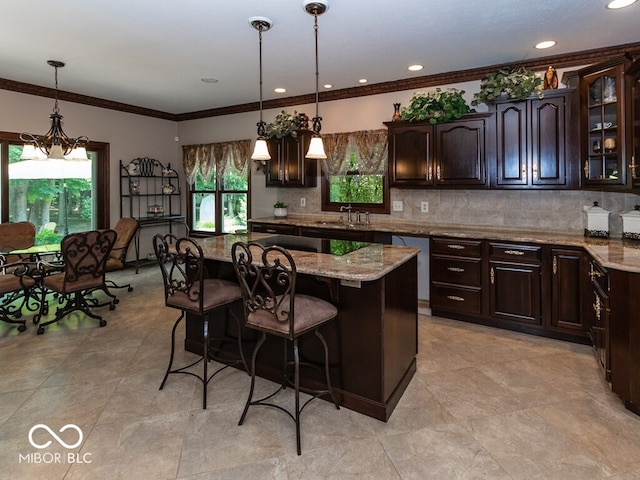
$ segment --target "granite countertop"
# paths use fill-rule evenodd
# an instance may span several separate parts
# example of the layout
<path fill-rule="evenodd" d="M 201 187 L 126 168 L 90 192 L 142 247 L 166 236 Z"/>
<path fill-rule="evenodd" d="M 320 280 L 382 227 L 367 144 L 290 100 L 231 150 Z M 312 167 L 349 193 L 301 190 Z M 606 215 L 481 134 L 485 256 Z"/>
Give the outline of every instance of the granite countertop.
<path fill-rule="evenodd" d="M 326 217 L 314 216 L 292 215 L 285 219 L 270 217 L 252 219 L 248 222 L 279 224 L 331 229 L 372 231 L 420 237 L 444 236 L 462 238 L 486 239 L 566 246 L 583 247 L 602 267 L 635 273 L 640 273 L 640 242 L 630 240 L 590 238 L 585 237 L 581 232 L 568 232 L 534 229 L 528 229 L 451 225 L 420 223 L 403 220 L 399 221 L 374 221 L 370 224 L 350 226 L 336 222 L 335 218 L 330 219 Z M 330 223 L 321 223 L 325 221 Z"/>
<path fill-rule="evenodd" d="M 295 262 L 299 273 L 346 280 L 367 281 L 377 280 L 418 254 L 420 250 L 418 248 L 377 244 L 370 244 L 364 247 L 341 256 L 323 253 L 309 252 L 289 249 Z M 275 236 L 272 234 L 254 233 L 237 235 L 231 234 L 198 239 L 206 258 L 231 263 L 231 246 L 238 241 L 257 240 Z"/>

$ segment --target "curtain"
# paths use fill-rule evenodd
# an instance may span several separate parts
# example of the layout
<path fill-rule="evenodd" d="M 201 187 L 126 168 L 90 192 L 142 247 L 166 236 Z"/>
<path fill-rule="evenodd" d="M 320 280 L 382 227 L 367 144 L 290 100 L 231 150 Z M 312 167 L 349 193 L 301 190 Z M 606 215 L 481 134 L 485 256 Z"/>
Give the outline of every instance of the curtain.
<path fill-rule="evenodd" d="M 387 155 L 387 147 L 388 139 L 387 130 L 382 129 L 380 130 L 362 131 L 354 132 L 352 136 L 356 149 L 356 155 L 358 160 L 359 170 L 361 174 L 373 174 L 384 173 L 385 163 Z"/>
<path fill-rule="evenodd" d="M 379 130 L 357 131 L 356 132 L 327 134 L 322 136 L 327 158 L 322 161 L 322 168 L 326 176 L 339 175 L 344 175 L 347 171 L 356 169 L 362 174 L 374 174 L 383 173 L 386 166 L 388 137 L 386 129 Z M 351 155 L 355 154 L 355 165 L 351 164 Z"/>
<path fill-rule="evenodd" d="M 208 181 L 215 170 L 218 178 L 222 178 L 227 168 L 231 168 L 239 173 L 245 172 L 250 156 L 250 140 L 235 141 L 196 145 L 191 145 L 183 146 L 183 166 L 187 181 L 190 185 L 194 184 L 198 171 L 205 181 Z"/>

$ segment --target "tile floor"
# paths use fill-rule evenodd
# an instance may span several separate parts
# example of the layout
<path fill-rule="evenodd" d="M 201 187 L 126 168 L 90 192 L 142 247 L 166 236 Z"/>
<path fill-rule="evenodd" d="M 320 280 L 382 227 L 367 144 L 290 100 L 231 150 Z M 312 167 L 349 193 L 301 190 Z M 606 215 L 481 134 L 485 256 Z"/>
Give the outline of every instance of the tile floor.
<path fill-rule="evenodd" d="M 0 325 L 0 479 L 191 479 L 439 479 L 591 479 L 640 480 L 640 418 L 623 409 L 620 400 L 608 390 L 589 347 L 514 333 L 428 316 L 420 315 L 418 371 L 387 424 L 345 409 L 337 411 L 327 402 L 312 402 L 303 416 L 303 455 L 296 456 L 293 423 L 279 411 L 252 408 L 243 426 L 237 426 L 249 384 L 246 374 L 228 368 L 209 387 L 209 409 L 201 410 L 201 385 L 188 376 L 171 376 L 163 392 L 158 389 L 167 361 L 169 335 L 176 311 L 164 307 L 159 272 L 151 266 L 132 276 L 135 292 L 120 294 L 121 302 L 115 311 L 101 310 L 109 324 L 100 329 L 93 320 L 74 317 L 38 336 L 32 326 L 22 334 L 4 324 Z M 35 448 L 29 441 L 29 431 L 37 424 L 44 424 L 69 445 L 80 437 L 73 429 L 59 432 L 66 423 L 81 428 L 83 444 L 67 450 L 42 427 L 32 429 L 32 443 L 46 448 Z M 124 278 L 130 272 L 122 272 L 111 277 Z M 261 381 L 258 388 L 269 387 L 268 382 Z M 181 351 L 181 359 L 193 357 Z"/>

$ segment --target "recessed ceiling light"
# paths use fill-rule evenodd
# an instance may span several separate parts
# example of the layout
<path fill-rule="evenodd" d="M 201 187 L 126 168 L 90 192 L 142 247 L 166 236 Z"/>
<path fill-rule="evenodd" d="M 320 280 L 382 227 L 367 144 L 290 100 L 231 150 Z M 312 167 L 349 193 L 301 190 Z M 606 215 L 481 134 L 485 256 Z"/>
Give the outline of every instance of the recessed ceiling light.
<path fill-rule="evenodd" d="M 331 84 L 324 84 L 324 86 L 322 86 L 326 89 L 329 89 L 333 87 L 333 85 Z"/>
<path fill-rule="evenodd" d="M 363 84 L 367 83 L 368 80 L 364 78 L 362 78 L 357 81 L 361 84 Z"/>
<path fill-rule="evenodd" d="M 537 49 L 546 49 L 555 46 L 557 42 L 553 40 L 546 40 L 548 41 L 543 41 L 536 44 L 535 47 Z"/>
<path fill-rule="evenodd" d="M 424 68 L 423 65 L 415 64 L 414 65 L 410 65 L 408 68 L 409 71 L 419 71 L 423 69 Z"/>
<path fill-rule="evenodd" d="M 218 83 L 219 80 L 215 78 L 211 77 L 205 77 L 201 78 L 201 81 L 205 83 L 212 83 L 210 84 Z"/>
<path fill-rule="evenodd" d="M 611 9 L 617 9 L 626 7 L 631 5 L 637 1 L 638 0 L 613 0 L 607 4 L 606 8 Z"/>
<path fill-rule="evenodd" d="M 286 89 L 282 87 L 278 87 L 274 89 L 274 92 L 279 93 L 285 93 L 286 91 Z"/>

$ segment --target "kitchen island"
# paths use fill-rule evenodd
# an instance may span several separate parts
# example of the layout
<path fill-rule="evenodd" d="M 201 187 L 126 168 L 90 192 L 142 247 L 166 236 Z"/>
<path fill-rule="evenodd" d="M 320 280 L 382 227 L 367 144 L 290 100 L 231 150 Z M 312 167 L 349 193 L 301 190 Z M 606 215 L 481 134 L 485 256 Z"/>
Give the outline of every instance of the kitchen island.
<path fill-rule="evenodd" d="M 279 244 L 290 251 L 295 261 L 298 272 L 297 292 L 313 295 L 331 302 L 338 307 L 338 317 L 322 327 L 322 333 L 329 345 L 331 381 L 342 406 L 383 421 L 389 418 L 416 370 L 417 338 L 417 256 L 419 249 L 409 247 L 257 233 L 239 235 L 226 235 L 198 239 L 209 264 L 210 274 L 218 278 L 235 279 L 231 257 L 231 246 L 238 241 L 256 241 Z M 282 339 L 271 338 L 260 351 L 257 370 L 259 375 L 276 381 L 280 379 L 282 356 Z M 200 321 L 188 316 L 185 348 L 196 353 L 201 352 L 202 333 Z M 312 335 L 299 341 L 302 357 L 314 362 L 322 359 L 322 347 Z M 314 387 L 322 383 L 321 372 L 309 368 L 309 372 L 301 372 L 302 380 L 307 386 Z M 234 330 L 235 324 L 230 317 L 226 322 L 211 321 L 212 337 L 219 335 L 225 330 Z M 251 351 L 255 332 L 246 329 L 241 332 L 247 355 Z M 237 343 L 230 342 L 219 345 L 232 358 L 237 357 Z M 233 311 L 242 317 L 242 311 L 239 305 Z"/>

